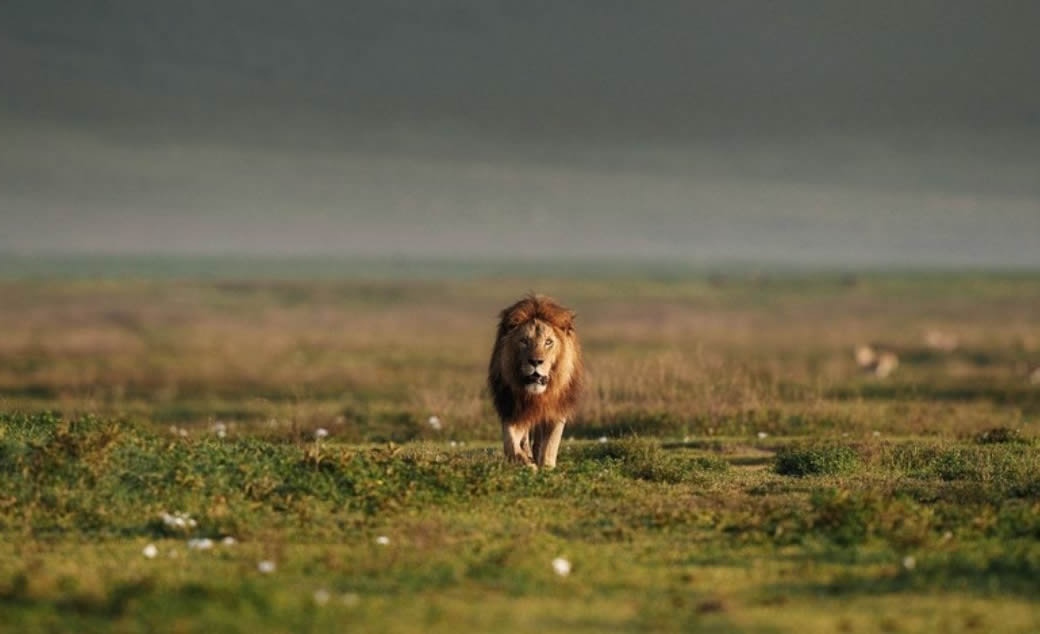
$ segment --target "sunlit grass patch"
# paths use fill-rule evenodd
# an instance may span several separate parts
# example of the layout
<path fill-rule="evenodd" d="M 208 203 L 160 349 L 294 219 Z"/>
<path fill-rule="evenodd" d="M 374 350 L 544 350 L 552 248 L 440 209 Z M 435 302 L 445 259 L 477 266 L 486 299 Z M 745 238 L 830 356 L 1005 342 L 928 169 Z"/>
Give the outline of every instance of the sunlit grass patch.
<path fill-rule="evenodd" d="M 988 495 L 1011 496 L 1031 496 L 1040 490 L 1040 452 L 1029 443 L 1016 441 L 1004 443 L 961 444 L 914 441 L 896 443 L 882 447 L 878 461 L 880 466 L 891 469 L 919 478 L 935 478 L 951 482 L 962 481 L 970 483 Z"/>

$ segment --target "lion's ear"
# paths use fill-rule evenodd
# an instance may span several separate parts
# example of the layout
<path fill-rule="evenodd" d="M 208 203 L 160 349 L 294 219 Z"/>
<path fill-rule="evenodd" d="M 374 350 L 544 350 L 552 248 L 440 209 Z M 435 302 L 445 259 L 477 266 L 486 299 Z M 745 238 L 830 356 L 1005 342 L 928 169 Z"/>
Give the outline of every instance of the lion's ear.
<path fill-rule="evenodd" d="M 510 332 L 522 324 L 524 320 L 521 315 L 511 314 L 503 315 L 501 323 L 505 332 Z"/>
<path fill-rule="evenodd" d="M 576 313 L 567 309 L 562 315 L 560 321 L 560 327 L 568 334 L 573 334 L 574 330 L 574 321 L 576 318 Z"/>

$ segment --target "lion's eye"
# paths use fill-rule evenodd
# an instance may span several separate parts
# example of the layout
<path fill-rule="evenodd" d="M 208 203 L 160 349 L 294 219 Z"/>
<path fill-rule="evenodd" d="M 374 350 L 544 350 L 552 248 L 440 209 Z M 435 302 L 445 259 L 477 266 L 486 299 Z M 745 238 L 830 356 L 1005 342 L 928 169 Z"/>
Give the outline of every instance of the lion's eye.
<path fill-rule="evenodd" d="M 520 339 L 520 343 L 526 346 L 530 343 L 530 339 L 527 337 L 523 337 Z"/>
<path fill-rule="evenodd" d="M 553 341 L 551 338 L 547 338 L 545 342 L 545 347 L 548 348 L 552 346 L 554 342 Z"/>

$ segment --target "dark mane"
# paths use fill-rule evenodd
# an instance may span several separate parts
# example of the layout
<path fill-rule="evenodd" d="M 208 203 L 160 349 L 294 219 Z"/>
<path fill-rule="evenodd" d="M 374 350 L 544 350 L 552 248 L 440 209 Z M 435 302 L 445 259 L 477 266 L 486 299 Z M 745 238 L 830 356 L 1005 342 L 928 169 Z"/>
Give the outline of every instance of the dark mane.
<path fill-rule="evenodd" d="M 533 319 L 541 320 L 567 333 L 573 332 L 574 312 L 558 304 L 550 297 L 532 294 L 525 297 L 503 310 L 500 314 L 500 321 L 498 331 L 498 338 L 502 337 L 514 328 Z"/>

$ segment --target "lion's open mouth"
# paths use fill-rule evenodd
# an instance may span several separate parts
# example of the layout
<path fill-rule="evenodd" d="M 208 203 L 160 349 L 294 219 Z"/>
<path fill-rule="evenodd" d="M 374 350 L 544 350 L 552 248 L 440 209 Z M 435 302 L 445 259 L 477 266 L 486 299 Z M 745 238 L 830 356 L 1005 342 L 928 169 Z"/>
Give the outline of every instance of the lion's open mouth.
<path fill-rule="evenodd" d="M 542 375 L 536 372 L 526 376 L 524 379 L 524 385 L 539 385 L 544 386 L 548 385 L 549 381 L 549 377 L 546 375 Z"/>

